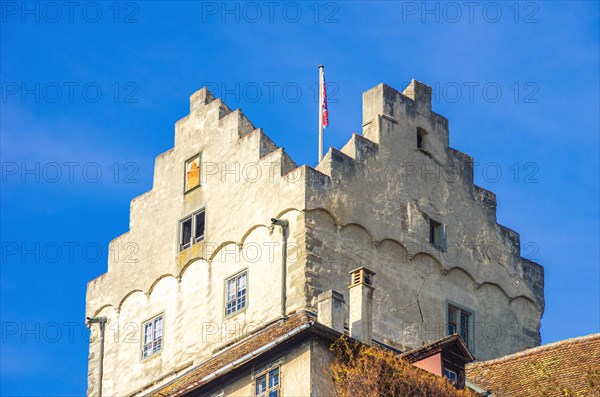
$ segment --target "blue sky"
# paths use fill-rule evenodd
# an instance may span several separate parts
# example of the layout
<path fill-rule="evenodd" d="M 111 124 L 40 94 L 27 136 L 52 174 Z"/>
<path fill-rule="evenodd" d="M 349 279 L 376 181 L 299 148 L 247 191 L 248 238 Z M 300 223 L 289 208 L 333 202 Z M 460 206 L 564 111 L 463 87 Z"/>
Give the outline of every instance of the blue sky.
<path fill-rule="evenodd" d="M 542 329 L 543 343 L 600 331 L 599 222 L 599 2 L 480 2 L 470 8 L 462 2 L 346 2 L 240 3 L 82 2 L 70 9 L 63 2 L 29 3 L 5 1 L 1 3 L 1 94 L 2 218 L 0 395 L 7 396 L 84 396 L 87 382 L 87 332 L 83 324 L 86 283 L 106 271 L 108 241 L 128 230 L 129 200 L 151 188 L 154 157 L 173 146 L 173 124 L 188 113 L 189 95 L 206 84 L 232 108 L 242 107 L 247 116 L 300 164 L 316 165 L 317 111 L 314 92 L 319 62 L 324 64 L 330 88 L 330 128 L 326 130 L 325 145 L 340 148 L 353 133 L 361 130 L 361 93 L 382 81 L 400 90 L 413 77 L 434 87 L 433 109 L 449 119 L 452 146 L 476 158 L 475 183 L 497 193 L 499 222 L 521 233 L 523 253 L 546 267 L 546 307 Z"/>

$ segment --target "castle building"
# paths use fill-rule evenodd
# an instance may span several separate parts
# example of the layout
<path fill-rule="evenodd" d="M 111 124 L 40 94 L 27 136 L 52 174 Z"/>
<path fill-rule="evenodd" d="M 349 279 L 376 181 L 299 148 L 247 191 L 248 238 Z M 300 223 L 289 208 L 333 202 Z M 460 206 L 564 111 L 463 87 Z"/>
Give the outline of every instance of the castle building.
<path fill-rule="evenodd" d="M 354 134 L 341 150 L 331 148 L 316 167 L 299 166 L 238 109 L 233 111 L 204 88 L 190 97 L 190 114 L 175 124 L 175 146 L 156 158 L 152 189 L 131 201 L 129 231 L 110 242 L 108 271 L 88 284 L 86 313 L 94 321 L 101 319 L 104 337 L 94 331 L 90 342 L 88 394 L 113 396 L 172 395 L 248 396 L 325 396 L 334 394 L 326 365 L 332 358 L 327 344 L 343 333 L 359 341 L 398 351 L 438 352 L 426 365 L 456 382 L 464 382 L 464 364 L 475 359 L 488 360 L 540 345 L 540 322 L 544 307 L 543 267 L 520 256 L 519 234 L 497 223 L 495 194 L 474 184 L 474 159 L 449 146 L 448 120 L 431 110 L 431 88 L 415 80 L 401 93 L 382 83 L 364 93 L 362 135 Z M 444 358 L 449 354 L 460 358 L 456 367 Z"/>

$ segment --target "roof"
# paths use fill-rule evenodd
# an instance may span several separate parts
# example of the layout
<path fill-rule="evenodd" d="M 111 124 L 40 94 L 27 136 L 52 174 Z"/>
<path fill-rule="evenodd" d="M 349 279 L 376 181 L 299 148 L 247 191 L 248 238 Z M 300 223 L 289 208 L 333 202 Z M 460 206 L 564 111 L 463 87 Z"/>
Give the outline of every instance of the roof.
<path fill-rule="evenodd" d="M 600 395 L 600 333 L 566 340 L 530 349 L 514 354 L 502 357 L 497 359 L 469 364 L 466 368 L 468 381 L 491 392 L 497 397 L 510 396 L 563 396 L 564 389 L 568 389 L 574 395 L 585 395 L 593 396 Z M 589 383 L 595 378 L 595 389 Z"/>
<path fill-rule="evenodd" d="M 271 350 L 290 338 L 314 326 L 315 320 L 304 311 L 289 317 L 285 322 L 279 321 L 268 326 L 260 331 L 230 347 L 179 377 L 166 385 L 155 390 L 147 395 L 159 397 L 166 396 L 180 396 L 192 391 L 208 383 L 217 377 L 224 375 L 255 358 Z"/>
<path fill-rule="evenodd" d="M 401 357 L 413 363 L 427 357 L 440 351 L 451 347 L 455 348 L 460 352 L 461 358 L 463 358 L 465 362 L 470 362 L 475 360 L 475 358 L 461 339 L 459 335 L 455 334 L 452 334 L 420 347 L 401 354 Z"/>
<path fill-rule="evenodd" d="M 255 333 L 230 346 L 224 346 L 222 351 L 167 384 L 149 392 L 147 396 L 160 397 L 168 396 L 172 397 L 185 395 L 201 387 L 218 378 L 227 374 L 257 358 L 274 350 L 285 343 L 306 332 L 320 336 L 332 341 L 342 335 L 338 332 L 317 322 L 313 314 L 303 311 L 290 316 L 284 321 L 278 320 Z M 449 348 L 458 349 L 464 359 L 470 361 L 474 359 L 458 335 L 454 334 L 400 355 L 412 363 L 440 350 Z"/>

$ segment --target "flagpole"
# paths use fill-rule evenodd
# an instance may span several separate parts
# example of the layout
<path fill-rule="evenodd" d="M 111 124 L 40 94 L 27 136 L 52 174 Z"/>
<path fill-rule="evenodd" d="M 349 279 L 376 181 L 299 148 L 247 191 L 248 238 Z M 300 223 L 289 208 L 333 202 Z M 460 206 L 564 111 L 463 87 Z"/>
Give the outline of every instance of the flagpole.
<path fill-rule="evenodd" d="M 319 64 L 319 124 L 319 141 L 318 146 L 319 144 L 318 150 L 319 152 L 318 157 L 320 163 L 323 157 L 323 89 L 324 77 L 323 79 L 324 71 L 324 66 Z"/>

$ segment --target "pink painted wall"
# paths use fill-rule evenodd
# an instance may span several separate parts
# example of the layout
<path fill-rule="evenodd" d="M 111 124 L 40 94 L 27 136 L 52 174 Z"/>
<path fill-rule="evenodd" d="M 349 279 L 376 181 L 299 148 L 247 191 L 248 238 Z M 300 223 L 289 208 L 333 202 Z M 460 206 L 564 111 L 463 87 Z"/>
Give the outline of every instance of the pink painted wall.
<path fill-rule="evenodd" d="M 442 360 L 441 353 L 438 353 L 419 361 L 412 364 L 417 367 L 425 370 L 434 374 L 438 376 L 442 376 Z"/>

